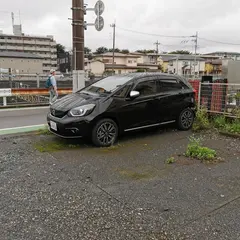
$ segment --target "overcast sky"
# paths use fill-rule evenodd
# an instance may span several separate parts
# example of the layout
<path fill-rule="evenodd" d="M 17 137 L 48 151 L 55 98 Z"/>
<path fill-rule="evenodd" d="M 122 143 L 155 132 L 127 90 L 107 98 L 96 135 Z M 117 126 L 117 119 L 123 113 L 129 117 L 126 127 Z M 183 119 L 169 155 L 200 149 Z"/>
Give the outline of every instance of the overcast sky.
<path fill-rule="evenodd" d="M 179 38 L 169 38 L 156 35 L 192 36 L 199 31 L 199 41 L 198 52 L 204 53 L 214 51 L 235 51 L 240 52 L 240 1 L 235 0 L 148 0 L 103 0 L 105 4 L 105 11 L 103 15 L 105 22 L 105 28 L 100 32 L 96 31 L 94 27 L 89 27 L 85 34 L 86 38 L 85 45 L 93 50 L 100 46 L 112 47 L 112 29 L 109 25 L 116 20 L 116 47 L 121 48 L 129 49 L 133 51 L 139 49 L 151 49 L 155 48 L 154 43 L 158 40 L 161 44 L 159 47 L 160 51 L 165 51 L 182 49 L 193 51 L 193 42 L 188 38 L 183 39 Z M 11 12 L 15 12 L 15 24 L 19 23 L 19 9 L 21 13 L 21 19 L 23 26 L 23 30 L 25 34 L 45 35 L 54 35 L 57 42 L 71 49 L 71 23 L 68 19 L 71 15 L 71 0 L 1 0 L 0 21 L 0 28 L 5 33 L 12 33 L 11 22 Z M 89 23 L 93 23 L 96 17 L 94 12 L 88 12 L 86 19 Z M 222 44 L 204 40 L 202 38 L 222 42 L 239 44 L 239 45 Z M 85 0 L 89 7 L 94 7 L 96 0 Z M 130 31 L 142 32 L 147 34 L 141 34 Z M 184 40 L 188 41 L 188 43 L 180 43 Z"/>

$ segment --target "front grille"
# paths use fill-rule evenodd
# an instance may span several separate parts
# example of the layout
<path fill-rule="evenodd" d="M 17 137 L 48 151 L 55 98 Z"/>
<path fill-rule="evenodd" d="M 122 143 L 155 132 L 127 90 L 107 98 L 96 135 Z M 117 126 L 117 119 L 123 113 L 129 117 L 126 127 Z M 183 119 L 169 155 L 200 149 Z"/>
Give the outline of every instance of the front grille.
<path fill-rule="evenodd" d="M 65 117 L 64 116 L 68 113 L 66 112 L 53 109 L 50 110 L 52 116 L 59 118 Z"/>

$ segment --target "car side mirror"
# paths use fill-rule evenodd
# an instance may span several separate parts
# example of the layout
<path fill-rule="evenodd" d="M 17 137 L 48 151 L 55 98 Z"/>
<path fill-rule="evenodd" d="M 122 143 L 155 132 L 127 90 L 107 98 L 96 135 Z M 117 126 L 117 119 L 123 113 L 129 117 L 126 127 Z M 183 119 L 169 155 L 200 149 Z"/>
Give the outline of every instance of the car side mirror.
<path fill-rule="evenodd" d="M 140 97 L 140 92 L 136 91 L 131 91 L 130 94 L 130 98 L 133 99 L 138 97 L 139 95 Z"/>

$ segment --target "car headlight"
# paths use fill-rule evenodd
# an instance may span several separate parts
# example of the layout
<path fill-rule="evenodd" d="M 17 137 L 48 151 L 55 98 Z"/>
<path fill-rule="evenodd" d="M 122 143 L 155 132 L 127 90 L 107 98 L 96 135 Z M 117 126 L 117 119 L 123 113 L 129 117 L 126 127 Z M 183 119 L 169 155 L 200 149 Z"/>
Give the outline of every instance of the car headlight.
<path fill-rule="evenodd" d="M 90 104 L 86 105 L 74 108 L 73 109 L 69 111 L 70 116 L 77 117 L 85 116 L 91 113 L 94 109 L 96 105 L 94 104 Z"/>

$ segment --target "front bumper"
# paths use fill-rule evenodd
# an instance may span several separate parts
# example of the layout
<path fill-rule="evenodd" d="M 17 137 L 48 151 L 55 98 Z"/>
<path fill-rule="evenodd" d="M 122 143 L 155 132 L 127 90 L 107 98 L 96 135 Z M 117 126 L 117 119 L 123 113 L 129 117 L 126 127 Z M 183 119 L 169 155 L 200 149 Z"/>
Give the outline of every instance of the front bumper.
<path fill-rule="evenodd" d="M 89 136 L 90 133 L 91 135 L 91 124 L 83 118 L 75 118 L 66 116 L 63 118 L 57 118 L 53 116 L 49 113 L 47 116 L 47 120 L 49 131 L 59 137 L 66 138 L 80 138 Z M 56 130 L 52 128 L 51 121 L 56 126 Z"/>

